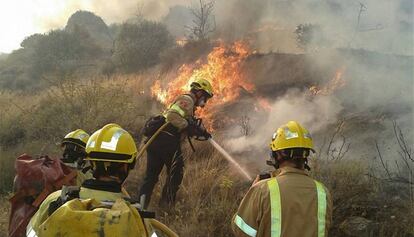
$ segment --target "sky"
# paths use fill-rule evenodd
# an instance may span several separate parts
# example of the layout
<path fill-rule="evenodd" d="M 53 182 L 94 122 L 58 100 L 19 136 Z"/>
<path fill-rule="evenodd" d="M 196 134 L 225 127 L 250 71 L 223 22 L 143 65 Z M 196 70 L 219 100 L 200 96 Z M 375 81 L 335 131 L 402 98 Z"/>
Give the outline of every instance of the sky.
<path fill-rule="evenodd" d="M 119 4 L 113 4 L 114 1 L 82 0 L 83 1 L 73 0 L 2 0 L 0 11 L 0 52 L 9 53 L 13 50 L 20 47 L 20 42 L 26 37 L 35 33 L 45 33 L 51 29 L 64 27 L 69 16 L 78 10 L 90 10 L 100 14 L 107 24 L 116 21 L 121 21 L 128 17 L 125 13 L 125 9 L 130 9 L 131 15 L 137 7 L 137 1 L 126 0 L 122 2 L 122 6 Z"/>
<path fill-rule="evenodd" d="M 34 33 L 47 31 L 47 27 L 41 25 L 42 19 L 51 19 L 58 16 L 65 8 L 68 1 L 64 0 L 60 1 L 47 0 L 43 1 L 36 0 L 32 1 L 28 0 L 16 0 L 14 1 L 2 1 L 2 6 L 0 9 L 0 27 L 1 31 L 0 36 L 0 52 L 9 53 L 14 49 L 18 48 L 21 42 L 25 37 Z"/>
<path fill-rule="evenodd" d="M 101 17 L 108 24 L 116 22 L 121 22 L 132 17 L 140 10 L 144 15 L 146 19 L 156 20 L 167 14 L 171 6 L 178 4 L 186 5 L 190 4 L 192 0 L 118 0 L 1 0 L 0 15 L 0 53 L 10 53 L 11 51 L 20 47 L 20 42 L 26 37 L 35 33 L 45 33 L 52 29 L 61 28 L 65 26 L 67 20 L 72 14 L 78 10 L 84 10 L 91 11 Z"/>

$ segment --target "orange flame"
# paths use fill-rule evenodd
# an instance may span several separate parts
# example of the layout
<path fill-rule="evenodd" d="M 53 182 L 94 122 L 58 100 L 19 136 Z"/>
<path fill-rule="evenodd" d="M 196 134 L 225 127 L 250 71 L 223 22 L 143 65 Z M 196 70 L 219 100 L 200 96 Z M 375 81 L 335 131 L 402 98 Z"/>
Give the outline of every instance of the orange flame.
<path fill-rule="evenodd" d="M 325 85 L 321 88 L 319 88 L 316 86 L 311 86 L 309 89 L 310 92 L 314 95 L 330 95 L 332 94 L 339 89 L 346 85 L 346 81 L 343 79 L 343 75 L 345 71 L 345 67 L 340 67 L 336 72 L 334 77 Z"/>
<path fill-rule="evenodd" d="M 260 107 L 269 112 L 271 110 L 271 106 L 268 100 L 262 97 L 256 97 L 257 100 L 259 105 L 260 105 Z M 256 110 L 258 110 L 257 108 Z"/>
<path fill-rule="evenodd" d="M 152 95 L 166 106 L 173 102 L 177 96 L 186 92 L 189 90 L 189 86 L 194 79 L 203 78 L 208 80 L 212 83 L 214 96 L 208 102 L 205 108 L 196 111 L 196 115 L 203 118 L 207 127 L 213 131 L 213 111 L 218 109 L 223 105 L 230 102 L 234 102 L 240 95 L 243 90 L 253 95 L 255 89 L 255 85 L 247 80 L 241 71 L 244 60 L 252 53 L 247 44 L 239 41 L 229 45 L 225 45 L 222 42 L 208 54 L 206 62 L 199 60 L 193 64 L 185 64 L 180 67 L 178 71 L 178 76 L 167 84 L 167 86 L 163 89 L 159 80 L 155 82 L 151 89 Z M 259 105 L 265 108 L 271 107 L 264 98 L 258 98 Z"/>

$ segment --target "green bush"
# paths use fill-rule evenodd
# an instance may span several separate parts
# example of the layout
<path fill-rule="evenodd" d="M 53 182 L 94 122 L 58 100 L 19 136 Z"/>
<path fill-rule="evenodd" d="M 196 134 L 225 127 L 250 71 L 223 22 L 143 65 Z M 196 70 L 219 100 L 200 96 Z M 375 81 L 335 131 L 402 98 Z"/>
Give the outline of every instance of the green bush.
<path fill-rule="evenodd" d="M 124 72 L 136 72 L 148 68 L 157 64 L 160 60 L 160 54 L 166 49 L 174 45 L 174 41 L 164 24 L 148 21 L 142 21 L 137 24 L 124 23 L 121 27 L 115 42 L 115 48 L 113 57 L 115 63 L 120 70 Z"/>

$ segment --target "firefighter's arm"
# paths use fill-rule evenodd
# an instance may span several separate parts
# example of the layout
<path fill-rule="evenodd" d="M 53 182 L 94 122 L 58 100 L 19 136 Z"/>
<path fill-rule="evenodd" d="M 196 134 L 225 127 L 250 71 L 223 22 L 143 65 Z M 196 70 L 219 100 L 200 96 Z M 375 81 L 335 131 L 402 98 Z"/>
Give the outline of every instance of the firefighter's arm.
<path fill-rule="evenodd" d="M 258 230 L 260 225 L 262 213 L 261 206 L 262 200 L 260 187 L 260 183 L 252 186 L 242 200 L 236 214 L 234 216 L 232 222 L 232 229 L 235 235 L 236 236 L 241 237 L 256 236 Z"/>
<path fill-rule="evenodd" d="M 181 95 L 176 101 L 165 113 L 166 121 L 169 122 L 180 131 L 184 129 L 188 126 L 188 122 L 186 119 L 191 117 L 193 115 L 194 103 L 190 97 L 185 95 Z"/>

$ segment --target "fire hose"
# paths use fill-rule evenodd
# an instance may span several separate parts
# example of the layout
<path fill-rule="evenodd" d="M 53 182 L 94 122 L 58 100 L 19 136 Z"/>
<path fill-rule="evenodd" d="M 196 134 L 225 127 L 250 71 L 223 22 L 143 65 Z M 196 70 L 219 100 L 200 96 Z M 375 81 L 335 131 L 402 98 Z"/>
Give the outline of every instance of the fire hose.
<path fill-rule="evenodd" d="M 211 138 L 207 139 L 211 145 L 220 153 L 238 170 L 240 174 L 242 174 L 244 178 L 246 178 L 247 181 L 251 181 L 252 179 L 251 177 L 245 169 L 233 158 L 231 156 L 227 151 L 214 140 Z M 168 121 L 167 123 L 163 124 L 151 137 L 140 150 L 138 154 L 137 155 L 137 160 L 141 157 L 148 147 L 162 131 L 169 123 Z"/>
<path fill-rule="evenodd" d="M 140 150 L 138 154 L 137 153 L 137 158 L 135 159 L 139 159 L 144 153 L 147 149 L 148 147 L 162 131 L 169 123 L 168 121 L 167 123 L 163 124 L 151 137 L 144 145 Z"/>

